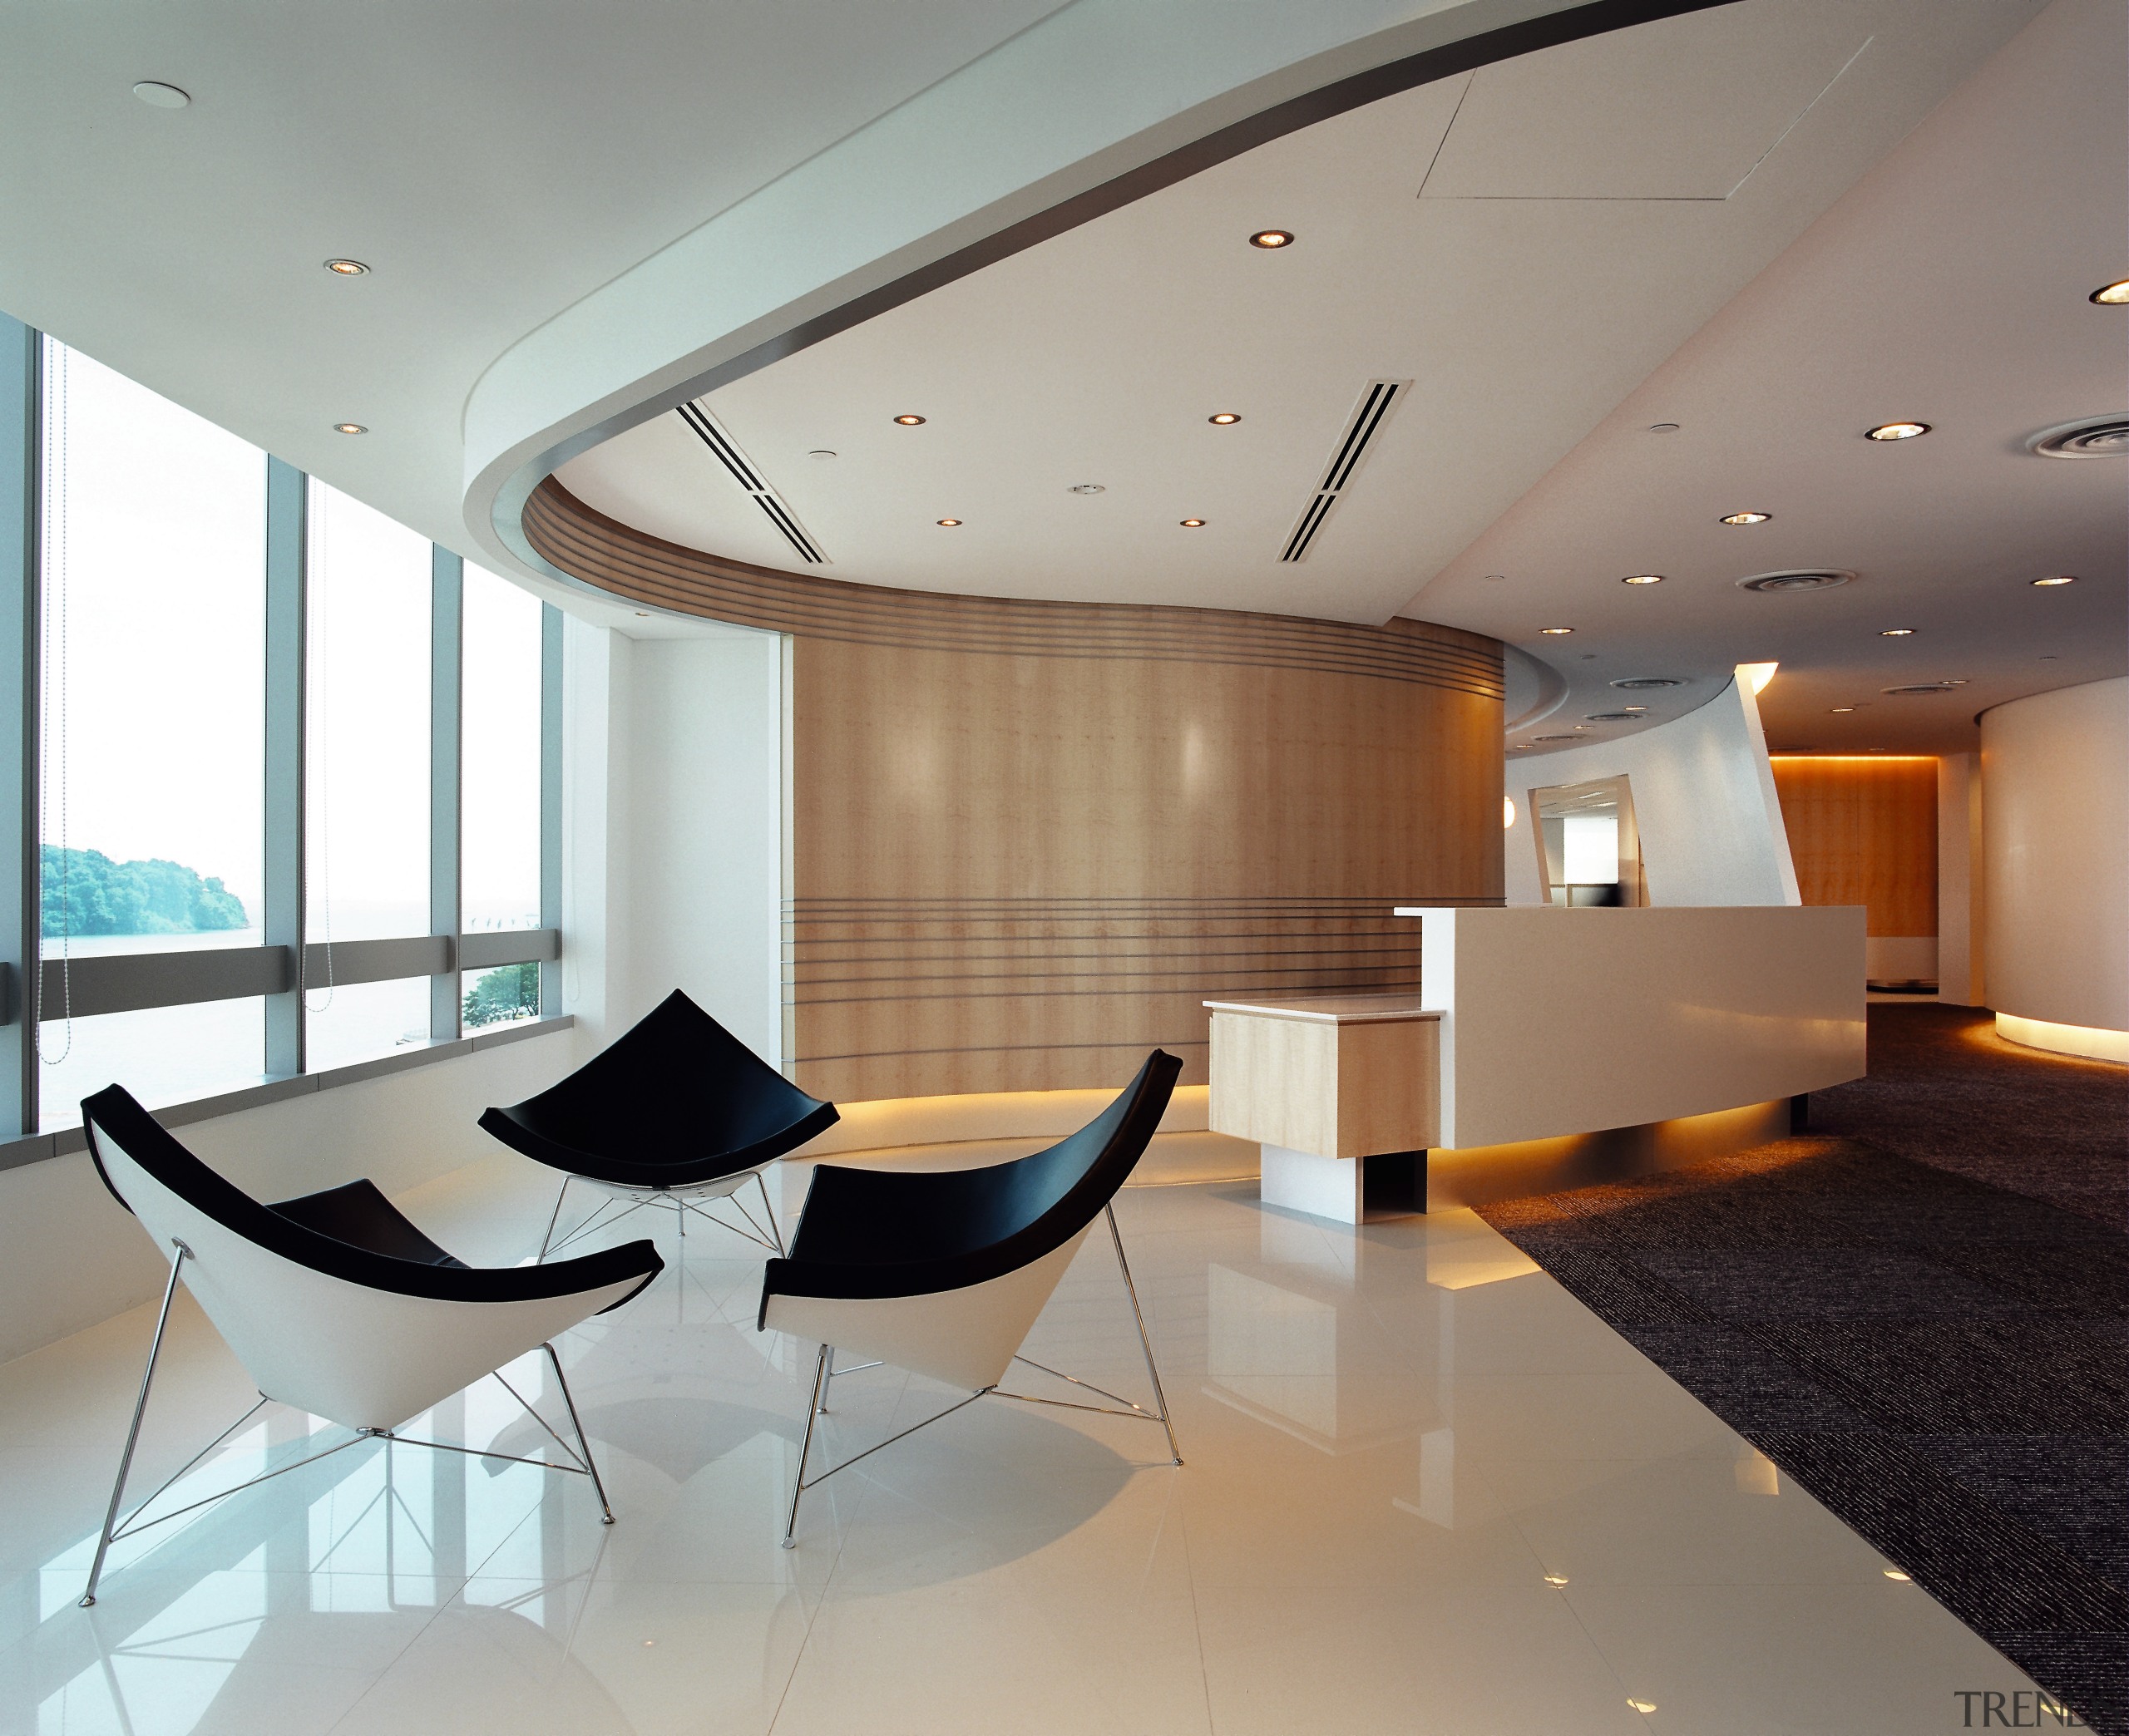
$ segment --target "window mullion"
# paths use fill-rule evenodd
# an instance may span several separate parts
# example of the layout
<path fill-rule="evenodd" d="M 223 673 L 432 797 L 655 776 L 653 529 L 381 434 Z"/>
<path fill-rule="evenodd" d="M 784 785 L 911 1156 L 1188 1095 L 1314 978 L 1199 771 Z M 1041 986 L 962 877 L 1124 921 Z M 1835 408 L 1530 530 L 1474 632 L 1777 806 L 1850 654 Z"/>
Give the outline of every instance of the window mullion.
<path fill-rule="evenodd" d="M 0 708 L 0 812 L 15 816 L 16 847 L 0 852 L 0 960 L 5 966 L 3 1024 L 0 1024 L 0 1139 L 36 1133 L 38 1127 L 37 1051 L 32 1019 L 41 950 L 40 825 L 37 778 L 39 682 L 36 660 L 38 560 L 40 334 L 17 320 L 0 313 L 0 668 L 19 675 L 17 703 Z"/>
<path fill-rule="evenodd" d="M 459 957 L 462 914 L 462 871 L 463 565 L 460 557 L 440 546 L 432 547 L 431 646 L 431 703 L 430 933 L 447 940 L 445 971 L 431 977 L 431 1039 L 449 1041 L 461 1035 L 462 980 Z"/>
<path fill-rule="evenodd" d="M 282 460 L 269 457 L 267 498 L 263 942 L 284 949 L 288 964 L 285 990 L 266 997 L 264 1071 L 272 1078 L 299 1073 L 306 1068 L 306 1042 L 303 963 L 305 940 L 307 600 L 306 596 L 308 476 Z"/>
<path fill-rule="evenodd" d="M 541 605 L 540 761 L 540 920 L 542 929 L 558 931 L 561 927 L 563 893 L 563 613 L 553 604 Z M 560 962 L 544 962 L 540 971 L 539 1011 L 541 1017 L 557 1017 L 562 1008 L 562 979 Z"/>

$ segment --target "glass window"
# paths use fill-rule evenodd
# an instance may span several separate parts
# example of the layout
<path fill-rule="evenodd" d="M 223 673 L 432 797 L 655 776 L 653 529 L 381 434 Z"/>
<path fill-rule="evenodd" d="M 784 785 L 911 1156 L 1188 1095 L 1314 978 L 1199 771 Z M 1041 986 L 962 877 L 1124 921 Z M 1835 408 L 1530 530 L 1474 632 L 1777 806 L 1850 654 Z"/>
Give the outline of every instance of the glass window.
<path fill-rule="evenodd" d="M 313 478 L 309 500 L 308 601 L 307 931 L 314 943 L 423 935 L 430 933 L 429 885 L 431 545 L 423 537 Z M 310 984 L 314 1008 L 324 989 Z"/>
<path fill-rule="evenodd" d="M 537 1017 L 540 1002 L 540 965 L 531 961 L 498 968 L 467 978 L 462 1009 L 462 1023 L 467 1031 Z"/>
<path fill-rule="evenodd" d="M 464 575 L 462 721 L 462 922 L 467 932 L 537 927 L 540 919 L 541 607 L 536 597 L 494 575 L 468 565 Z"/>
<path fill-rule="evenodd" d="M 42 940 L 45 956 L 258 944 L 262 876 L 265 454 L 83 355 L 46 341 L 42 545 L 43 644 Z"/>
<path fill-rule="evenodd" d="M 39 1127 L 42 1132 L 80 1125 L 80 1100 L 116 1083 L 151 1108 L 256 1084 L 263 1078 L 264 1002 L 254 997 L 47 1021 L 39 1027 L 39 1050 L 46 1063 L 40 1084 Z"/>
<path fill-rule="evenodd" d="M 306 1057 L 309 1071 L 319 1071 L 388 1055 L 430 1042 L 430 978 L 421 977 L 326 988 L 314 983 L 308 994 Z"/>

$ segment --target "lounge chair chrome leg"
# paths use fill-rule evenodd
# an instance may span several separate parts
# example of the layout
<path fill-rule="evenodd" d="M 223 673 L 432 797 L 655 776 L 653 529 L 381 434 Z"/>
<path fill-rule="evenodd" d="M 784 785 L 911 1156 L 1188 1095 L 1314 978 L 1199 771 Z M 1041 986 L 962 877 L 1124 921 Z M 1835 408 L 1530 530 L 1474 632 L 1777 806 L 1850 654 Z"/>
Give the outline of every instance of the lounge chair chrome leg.
<path fill-rule="evenodd" d="M 822 1413 L 832 1347 L 824 1344 L 820 1348 L 802 1444 L 801 1457 L 796 1472 L 782 1546 L 786 1550 L 794 1547 L 795 1523 L 800 1501 L 806 1487 L 805 1475 L 817 1416 Z"/>
<path fill-rule="evenodd" d="M 602 1507 L 602 1523 L 610 1526 L 615 1522 L 604 1486 L 555 1347 L 551 1341 L 544 1345 L 579 1443 L 582 1458 Z"/>
<path fill-rule="evenodd" d="M 758 1169 L 754 1174 L 754 1179 L 761 1193 L 765 1213 L 771 1235 L 779 1256 L 788 1255 L 788 1250 L 775 1216 L 763 1172 Z"/>
<path fill-rule="evenodd" d="M 176 1257 L 172 1262 L 146 1365 L 143 1378 L 111 1498 L 84 1593 L 78 1603 L 82 1608 L 93 1605 L 140 1433 L 183 1261 L 191 1252 L 182 1241 L 175 1241 Z"/>
<path fill-rule="evenodd" d="M 826 1414 L 827 1411 L 827 1399 L 834 1374 L 834 1351 L 832 1347 L 826 1347 L 825 1369 L 816 1397 L 815 1414 Z"/>
<path fill-rule="evenodd" d="M 542 1264 L 550 1250 L 550 1246 L 571 1177 L 566 1175 L 542 1240 L 536 1264 Z"/>
<path fill-rule="evenodd" d="M 1161 1418 L 1169 1442 L 1173 1464 L 1179 1466 L 1183 1463 L 1143 1314 L 1126 1259 L 1112 1205 L 1104 1208 L 1116 1259 L 1129 1297 L 1142 1344 L 1142 1349 Z"/>

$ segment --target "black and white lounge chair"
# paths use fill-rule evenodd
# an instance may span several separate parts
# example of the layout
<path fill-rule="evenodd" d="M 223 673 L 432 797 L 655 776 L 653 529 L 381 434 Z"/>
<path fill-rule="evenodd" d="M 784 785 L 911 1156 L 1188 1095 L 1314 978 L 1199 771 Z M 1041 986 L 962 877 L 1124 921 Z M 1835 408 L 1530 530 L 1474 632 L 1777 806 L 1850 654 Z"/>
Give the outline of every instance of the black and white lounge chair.
<path fill-rule="evenodd" d="M 636 1295 L 664 1269 L 652 1243 L 642 1240 L 552 1265 L 471 1270 L 428 1239 L 367 1179 L 269 1206 L 254 1200 L 195 1157 L 122 1088 L 113 1085 L 82 1102 L 89 1152 L 106 1187 L 140 1221 L 172 1264 L 140 1391 L 82 1604 L 92 1604 L 111 1543 L 203 1504 L 201 1501 L 147 1520 L 142 1517 L 158 1497 L 269 1403 L 279 1401 L 353 1431 L 348 1438 L 265 1473 L 274 1477 L 373 1438 L 520 1462 L 589 1477 L 609 1525 L 614 1517 L 552 1341 L 557 1334 Z M 118 1515 L 180 1275 L 255 1383 L 261 1399 L 121 1521 Z M 564 1463 L 408 1438 L 394 1433 L 403 1422 L 528 1353 L 544 1349 L 576 1440 L 573 1447 L 503 1380 L 566 1457 Z M 266 1479 L 261 1476 L 206 1498 L 213 1501 Z"/>
<path fill-rule="evenodd" d="M 762 1060 L 682 993 L 677 991 L 591 1061 L 548 1090 L 511 1107 L 490 1107 L 479 1119 L 482 1128 L 521 1154 L 564 1172 L 565 1179 L 541 1245 L 540 1258 L 647 1205 L 674 1209 L 684 1237 L 690 1210 L 780 1254 L 784 1251 L 762 1171 L 838 1121 L 837 1108 L 805 1093 Z M 554 1235 L 571 1181 L 582 1181 L 608 1196 L 595 1211 L 556 1240 Z M 710 1216 L 708 1203 L 732 1196 L 749 1180 L 758 1187 L 767 1223 L 759 1226 L 737 1198 L 730 1201 L 748 1227 Z"/>
<path fill-rule="evenodd" d="M 1111 1203 L 1155 1132 L 1182 1067 L 1178 1058 L 1156 1049 L 1129 1086 L 1088 1126 L 1050 1149 L 997 1166 L 944 1172 L 867 1170 L 818 1165 L 789 1255 L 767 1262 L 758 1325 L 819 1343 L 806 1428 L 783 1543 L 791 1547 L 802 1493 L 850 1464 L 988 1394 L 1144 1418 L 1165 1427 L 1173 1463 L 1182 1461 Z M 1137 1325 L 1156 1404 L 1153 1410 L 1018 1355 L 1021 1344 L 1097 1218 L 1104 1217 Z M 889 1363 L 972 1391 L 969 1398 L 810 1479 L 806 1473 L 817 1416 L 824 1413 L 838 1353 L 872 1359 L 840 1372 Z M 1001 1390 L 1000 1383 L 1015 1360 L 1114 1401 L 1113 1406 L 1070 1403 Z"/>

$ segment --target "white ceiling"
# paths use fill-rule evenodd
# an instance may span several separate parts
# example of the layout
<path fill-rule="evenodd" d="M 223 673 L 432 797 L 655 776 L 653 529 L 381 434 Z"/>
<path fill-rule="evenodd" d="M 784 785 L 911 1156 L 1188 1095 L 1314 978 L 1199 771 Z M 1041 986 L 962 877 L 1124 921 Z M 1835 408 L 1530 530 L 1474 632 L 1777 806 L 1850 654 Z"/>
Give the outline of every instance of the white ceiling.
<path fill-rule="evenodd" d="M 2119 672 L 2120 637 L 2118 464 L 2047 465 L 1961 443 L 2023 432 L 2041 397 L 2078 412 L 2121 408 L 2121 315 L 2084 305 L 2088 284 L 2119 274 L 2119 0 L 2060 0 L 2014 51 L 1959 91 L 2041 0 L 1746 0 L 1551 52 L 1390 99 L 1239 157 L 720 389 L 714 406 L 828 549 L 833 577 L 997 594 L 1186 602 L 1377 620 L 1400 609 L 1542 647 L 1575 682 L 1560 711 L 1579 714 L 1593 678 L 1657 653 L 1706 682 L 1741 657 L 1783 658 L 1766 710 L 1884 671 L 1844 663 L 1841 609 L 1910 587 L 1914 609 L 1950 607 L 1996 559 L 2100 570 L 2084 584 L 1969 608 L 1967 644 L 1937 616 L 1884 668 L 1930 651 L 1978 693 Z M 867 10 L 813 0 L 287 8 L 120 0 L 92 7 L 0 0 L 0 306 L 469 554 L 462 419 L 477 382 L 636 282 L 645 265 L 951 87 L 961 103 L 1041 67 L 1029 43 L 1095 55 L 1109 28 L 1138 32 L 1114 79 L 1079 83 L 1091 165 L 1145 160 L 1107 145 L 1171 106 L 1188 136 L 1343 74 L 1560 0 L 1324 0 L 1317 9 L 1178 2 L 1165 25 L 1084 0 L 917 0 Z M 571 483 L 623 518 L 728 555 L 796 565 L 697 444 L 664 415 L 571 466 Z M 1702 501 L 1751 482 L 1785 491 L 1774 525 L 1721 535 L 1861 569 L 1858 584 L 1820 599 L 1730 596 L 1734 541 L 1700 544 Z M 1416 382 L 1305 566 L 1275 555 L 1366 378 Z M 1862 471 L 1813 454 L 1890 391 L 1941 405 L 1939 432 Z M 1623 436 L 1658 387 L 1688 428 L 1660 465 Z M 1916 151 L 1887 152 L 1950 91 L 1924 136 L 1943 131 L 1994 78 L 2000 90 L 1880 195 L 1870 191 Z M 1955 293 L 1904 298 L 1888 284 L 1925 253 Z M 1627 547 L 1677 575 L 1646 594 L 1612 583 Z M 189 109 L 151 110 L 129 94 L 143 76 L 190 89 Z M 1239 238 L 1270 223 L 1302 235 L 1285 254 L 1252 252 Z M 1573 655 L 1530 634 L 1573 604 Z M 350 282 L 318 269 L 343 253 L 378 268 Z M 911 407 L 933 419 L 911 434 L 886 419 Z M 1878 485 L 1924 477 L 1921 502 Z M 627 631 L 669 630 L 623 609 Z"/>
<path fill-rule="evenodd" d="M 99 0 L 93 5 L 0 0 L 0 306 L 447 544 L 462 549 L 461 416 L 472 384 L 500 353 L 650 254 L 1060 7 L 1060 0 L 905 0 L 890 7 L 819 0 L 617 0 L 605 5 L 369 0 L 362 5 L 254 5 L 232 0 Z M 190 91 L 192 106 L 175 112 L 146 106 L 130 92 L 144 78 Z M 371 276 L 335 279 L 320 264 L 337 254 L 365 260 Z M 370 427 L 359 439 L 328 432 L 341 419 Z"/>
<path fill-rule="evenodd" d="M 1552 718 L 1510 740 L 1566 729 L 1627 699 L 1608 681 L 1640 673 L 1696 676 L 1677 700 L 1706 698 L 1736 662 L 1778 660 L 1782 670 L 1759 701 L 1771 745 L 1838 751 L 1944 751 L 1973 746 L 1977 712 L 2023 693 L 2122 674 L 2129 663 L 2124 461 L 2039 459 L 2023 443 L 2042 428 L 2129 407 L 2129 308 L 2093 306 L 2089 292 L 2125 273 L 2122 213 L 2129 208 L 2129 160 L 2117 147 L 2129 108 L 2118 0 L 2058 0 L 1414 598 L 1406 613 L 1494 633 L 1553 661 L 1572 683 Z M 1822 593 L 1753 594 L 1734 581 L 1771 570 L 1825 566 L 1856 572 L 1855 583 Z M 1908 417 L 1934 425 L 1921 440 L 1877 445 L 1860 437 L 1867 427 Z M 1966 683 L 1939 697 L 1885 697 L 1883 687 L 1944 680 Z M 1729 528 L 1717 520 L 1741 509 L 1772 512 L 1769 523 Z M 2077 584 L 2036 589 L 2032 579 L 2066 572 Z M 1628 588 L 1622 576 L 1653 572 L 1664 584 Z M 1563 624 L 1574 636 L 1547 642 L 1538 629 Z"/>
<path fill-rule="evenodd" d="M 1970 742 L 1972 712 L 2013 693 L 2121 672 L 2122 565 L 2119 463 L 2047 463 L 2012 450 L 2033 427 L 2119 405 L 2124 314 L 2083 300 L 2110 276 L 2123 190 L 2113 137 L 2124 113 L 2115 0 L 2062 0 L 2011 50 L 1989 60 L 2040 8 L 2024 0 L 1750 0 L 1540 53 L 1392 98 L 1257 149 L 721 388 L 708 402 L 829 555 L 831 576 L 928 589 L 1225 606 L 1378 621 L 1399 610 L 1519 642 L 1567 677 L 1558 727 L 1623 703 L 1609 680 L 1643 672 L 1686 675 L 1687 688 L 1634 698 L 1655 722 L 1708 698 L 1736 662 L 1778 658 L 1786 669 L 1762 703 L 1780 745 L 1946 748 Z M 798 563 L 677 417 L 664 416 L 571 461 L 561 480 L 600 510 L 673 540 L 775 566 Z M 1277 557 L 1365 381 L 1415 381 L 1354 488 L 1299 567 Z M 1731 583 L 1746 574 L 1819 562 L 1858 570 L 1856 584 L 1820 596 L 1752 596 Z M 1861 427 L 1904 414 L 1940 424 L 1909 446 L 1868 446 Z M 1880 701 L 1877 687 L 1943 676 L 1970 683 L 1949 700 Z M 2023 584 L 2042 570 L 2081 571 L 2085 583 L 2050 593 Z M 1741 505 L 1777 514 L 1751 530 L 1712 524 Z M 1301 238 L 1277 254 L 1242 244 L 1272 224 Z M 1630 589 L 1618 577 L 1652 569 L 1666 584 Z"/>

